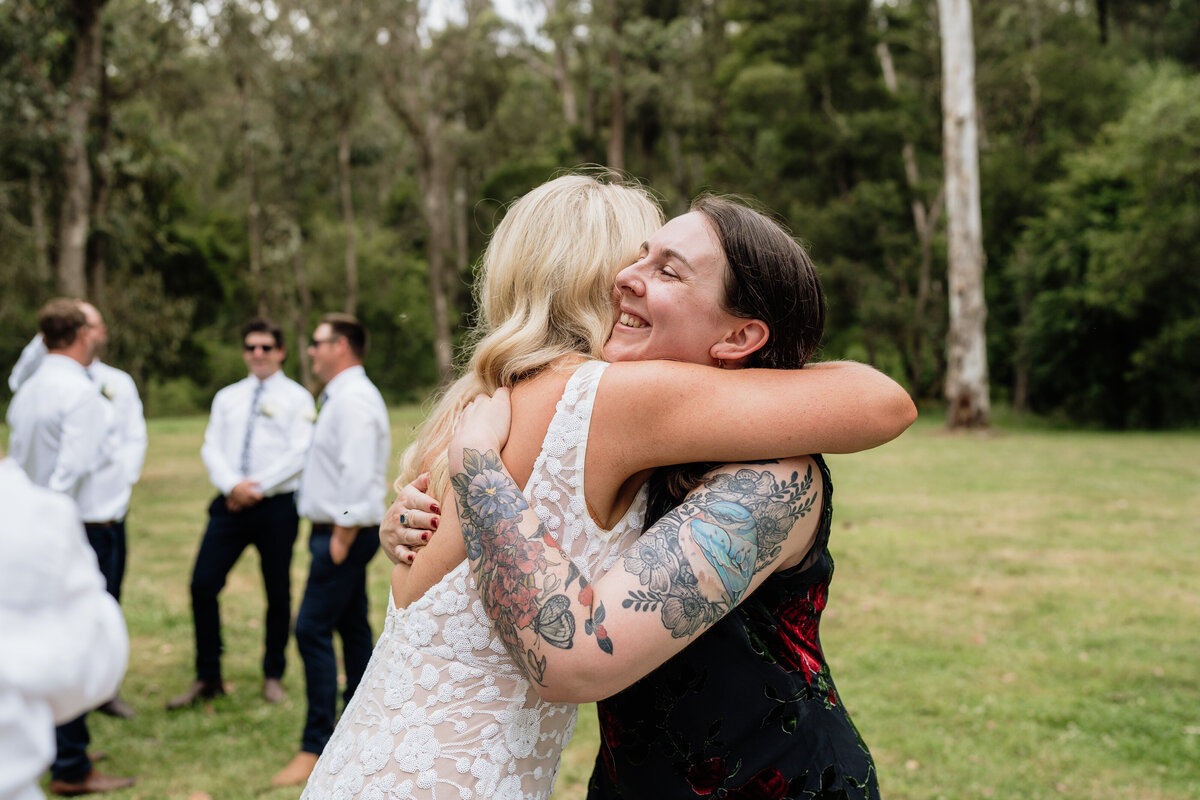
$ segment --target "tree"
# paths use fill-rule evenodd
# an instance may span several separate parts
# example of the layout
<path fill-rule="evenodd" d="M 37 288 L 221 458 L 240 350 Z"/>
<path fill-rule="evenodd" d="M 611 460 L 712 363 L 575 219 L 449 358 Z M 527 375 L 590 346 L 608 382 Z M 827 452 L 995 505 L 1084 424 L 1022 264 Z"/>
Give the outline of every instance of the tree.
<path fill-rule="evenodd" d="M 970 0 L 939 0 L 943 74 L 943 126 L 948 238 L 948 284 L 950 317 L 947 350 L 946 392 L 948 423 L 951 428 L 987 428 L 990 412 L 985 329 L 986 311 L 983 287 L 983 255 L 975 91 L 975 56 Z"/>
<path fill-rule="evenodd" d="M 74 0 L 71 4 L 70 17 L 73 23 L 75 40 L 74 56 L 69 77 L 64 88 L 67 100 L 64 110 L 65 131 L 60 148 L 63 184 L 62 203 L 59 219 L 57 274 L 58 289 L 63 294 L 81 297 L 86 295 L 86 253 L 91 220 L 93 175 L 88 149 L 90 119 L 100 87 L 103 41 L 103 27 L 101 15 L 106 0 Z"/>
<path fill-rule="evenodd" d="M 912 316 L 907 345 L 909 393 L 918 399 L 922 394 L 922 375 L 921 364 L 924 341 L 923 333 L 926 325 L 926 312 L 931 293 L 934 239 L 938 230 L 945 197 L 945 182 L 941 183 L 934 198 L 927 202 L 924 192 L 914 142 L 905 139 L 901 152 L 909 194 L 913 225 L 919 244 L 919 259 L 915 294 L 913 299 Z M 899 95 L 899 86 L 890 49 L 886 41 L 882 40 L 876 45 L 885 84 L 892 95 Z"/>
<path fill-rule="evenodd" d="M 1094 146 L 1068 159 L 1066 175 L 1050 187 L 1047 213 L 1032 221 L 1019 246 L 1025 257 L 1011 265 L 1018 280 L 1036 287 L 1030 311 L 1016 338 L 1030 355 L 1030 407 L 1038 413 L 1064 412 L 1072 418 L 1113 427 L 1193 425 L 1200 417 L 1200 299 L 1200 193 L 1200 77 L 1166 66 L 1142 76 L 1132 105 L 1121 119 L 1104 127 Z"/>

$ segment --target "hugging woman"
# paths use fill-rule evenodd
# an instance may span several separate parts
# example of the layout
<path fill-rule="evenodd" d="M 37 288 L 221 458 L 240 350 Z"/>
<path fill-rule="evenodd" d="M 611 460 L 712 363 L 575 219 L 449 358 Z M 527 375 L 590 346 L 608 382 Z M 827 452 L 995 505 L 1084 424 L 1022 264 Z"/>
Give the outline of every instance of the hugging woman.
<path fill-rule="evenodd" d="M 801 369 L 746 369 L 772 341 L 804 362 L 818 343 L 824 312 L 815 272 L 803 251 L 771 221 L 756 215 L 793 245 L 779 263 L 793 271 L 749 291 L 730 285 L 729 265 L 735 257 L 702 211 L 687 214 L 658 231 L 658 210 L 640 189 L 567 175 L 518 200 L 498 228 L 484 257 L 480 299 L 483 332 L 463 378 L 445 395 L 409 454 L 410 475 L 432 469 L 432 502 L 443 509 L 437 534 L 411 566 L 397 566 L 387 624 L 365 676 L 315 770 L 304 797 L 547 797 L 576 716 L 574 702 L 586 699 L 557 657 L 587 652 L 610 659 L 621 657 L 641 635 L 619 634 L 587 604 L 606 573 L 623 571 L 641 535 L 650 492 L 646 481 L 659 467 L 700 462 L 743 464 L 750 460 L 870 448 L 900 434 L 914 418 L 904 390 L 874 370 L 853 363 Z M 802 489 L 792 460 L 765 467 L 810 509 L 790 524 L 790 504 L 760 558 L 735 545 L 742 567 L 731 585 L 739 600 L 782 565 L 804 569 L 821 530 L 811 523 L 828 504 L 825 473 Z M 459 430 L 478 439 L 455 441 L 457 498 L 464 514 L 463 534 L 448 492 L 447 448 L 454 419 L 476 393 L 511 387 L 511 421 L 489 402 L 476 405 Z M 748 242 L 750 273 L 783 239 Z M 853 768 L 867 786 L 875 783 L 869 757 L 863 748 Z M 513 553 L 516 572 L 487 561 L 487 553 Z M 478 436 L 503 415 L 503 438 Z M 621 665 L 602 691 L 629 684 Z M 612 293 L 615 282 L 622 296 L 615 332 Z M 774 311 L 743 308 L 767 300 Z"/>

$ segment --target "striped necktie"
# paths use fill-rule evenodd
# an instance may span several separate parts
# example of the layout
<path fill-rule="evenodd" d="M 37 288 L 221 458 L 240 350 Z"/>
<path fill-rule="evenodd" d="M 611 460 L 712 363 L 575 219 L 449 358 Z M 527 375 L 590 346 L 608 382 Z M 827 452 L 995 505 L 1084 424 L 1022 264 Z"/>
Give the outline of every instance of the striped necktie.
<path fill-rule="evenodd" d="M 243 445 L 240 464 L 243 477 L 248 476 L 250 469 L 250 449 L 253 430 L 256 421 L 259 402 L 263 391 L 264 385 L 260 380 L 255 390 L 252 400 Z"/>

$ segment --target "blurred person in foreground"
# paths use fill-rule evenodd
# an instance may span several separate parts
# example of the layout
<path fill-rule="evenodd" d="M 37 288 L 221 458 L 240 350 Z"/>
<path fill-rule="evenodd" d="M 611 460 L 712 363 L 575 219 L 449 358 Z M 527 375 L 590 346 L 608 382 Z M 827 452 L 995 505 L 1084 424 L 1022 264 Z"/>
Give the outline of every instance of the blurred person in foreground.
<path fill-rule="evenodd" d="M 60 494 L 33 485 L 21 468 L 0 449 L 0 500 L 5 510 L 5 522 L 0 527 L 0 688 L 0 797 L 4 800 L 37 800 L 43 797 L 36 780 L 55 757 L 54 723 L 68 721 L 114 694 L 128 662 L 128 639 L 120 607 L 107 590 L 73 502 Z M 70 795 L 120 788 L 133 784 L 133 779 L 108 777 L 95 771 L 89 764 L 84 775 L 52 780 L 49 787 L 55 794 Z"/>
<path fill-rule="evenodd" d="M 68 496 L 86 521 L 108 500 L 100 482 L 113 457 L 109 436 L 114 418 L 113 407 L 87 369 L 96 356 L 100 340 L 77 300 L 62 297 L 49 302 L 39 311 L 38 324 L 47 352 L 34 374 L 19 387 L 8 409 L 11 457 L 33 484 Z M 94 772 L 87 750 L 90 740 L 85 713 L 56 727 L 57 753 L 51 768 L 51 790 L 57 794 L 72 795 L 120 788 L 133 784 L 132 778 L 114 778 Z M 116 583 L 114 541 L 110 525 L 85 525 L 86 534 L 110 594 Z"/>

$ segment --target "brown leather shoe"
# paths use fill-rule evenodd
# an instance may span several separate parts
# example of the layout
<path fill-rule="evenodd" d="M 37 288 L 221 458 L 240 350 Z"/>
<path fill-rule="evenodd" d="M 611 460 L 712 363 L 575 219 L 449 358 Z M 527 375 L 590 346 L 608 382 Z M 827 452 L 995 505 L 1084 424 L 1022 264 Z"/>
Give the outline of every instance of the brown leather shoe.
<path fill-rule="evenodd" d="M 268 703 L 275 704 L 282 703 L 286 698 L 286 693 L 279 678 L 265 678 L 263 686 L 263 697 Z"/>
<path fill-rule="evenodd" d="M 107 715 L 119 718 L 130 719 L 135 717 L 136 713 L 134 709 L 119 696 L 115 696 L 110 700 L 97 708 L 96 710 Z"/>
<path fill-rule="evenodd" d="M 62 796 L 76 796 L 90 793 L 105 792 L 129 787 L 135 784 L 136 779 L 132 777 L 117 777 L 102 774 L 92 769 L 82 781 L 73 783 L 59 780 L 51 780 L 49 784 L 49 790 L 54 794 Z"/>
<path fill-rule="evenodd" d="M 273 786 L 277 787 L 302 785 L 307 781 L 317 762 L 318 756 L 312 753 L 301 751 L 293 759 L 290 763 L 274 776 L 271 782 Z"/>
<path fill-rule="evenodd" d="M 197 680 L 184 692 L 168 701 L 166 705 L 166 710 L 178 710 L 192 705 L 199 699 L 209 699 L 225 695 L 224 685 Z"/>

